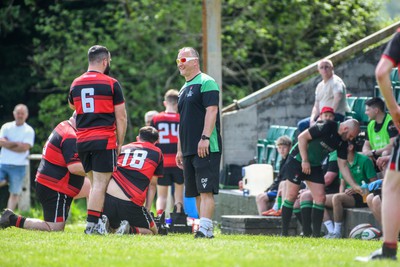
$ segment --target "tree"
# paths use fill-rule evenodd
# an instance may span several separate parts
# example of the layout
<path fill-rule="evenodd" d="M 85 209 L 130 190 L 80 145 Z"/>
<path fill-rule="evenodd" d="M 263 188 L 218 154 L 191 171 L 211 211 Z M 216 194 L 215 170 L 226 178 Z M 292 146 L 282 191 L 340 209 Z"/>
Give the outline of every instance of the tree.
<path fill-rule="evenodd" d="M 95 44 L 105 45 L 112 53 L 111 75 L 120 81 L 124 91 L 129 120 L 126 142 L 132 141 L 143 124 L 143 114 L 150 109 L 163 109 L 162 98 L 168 88 L 180 88 L 184 81 L 177 70 L 175 60 L 179 47 L 192 46 L 201 50 L 202 28 L 202 0 L 189 1 L 149 0 L 80 1 L 74 0 L 59 1 L 9 0 L 0 4 L 0 15 L 6 14 L 0 22 L 2 29 L 1 46 L 8 51 L 0 51 L 2 57 L 7 56 L 7 76 L 0 74 L 0 78 L 7 79 L 11 86 L 0 92 L 0 97 L 12 97 L 14 101 L 25 100 L 38 109 L 37 138 L 41 146 L 53 127 L 60 121 L 68 118 L 72 111 L 68 109 L 67 98 L 69 87 L 74 78 L 87 70 L 86 54 L 89 47 Z M 375 31 L 381 27 L 377 18 L 382 1 L 364 0 L 345 1 L 299 0 L 270 1 L 266 0 L 222 0 L 222 44 L 224 104 L 228 104 L 281 78 Z M 18 70 L 11 66 L 22 66 Z"/>

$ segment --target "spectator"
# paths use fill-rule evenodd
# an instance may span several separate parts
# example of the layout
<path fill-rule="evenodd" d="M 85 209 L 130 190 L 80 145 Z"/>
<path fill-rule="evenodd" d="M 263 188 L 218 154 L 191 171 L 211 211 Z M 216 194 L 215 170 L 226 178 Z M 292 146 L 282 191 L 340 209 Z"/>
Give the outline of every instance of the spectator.
<path fill-rule="evenodd" d="M 177 60 L 177 65 L 181 75 L 184 76 L 186 82 L 181 89 L 179 95 L 178 108 L 180 116 L 179 139 L 176 159 L 178 167 L 183 168 L 185 180 L 185 193 L 186 197 L 196 197 L 197 207 L 200 217 L 199 231 L 196 232 L 195 238 L 213 238 L 213 226 L 212 217 L 214 213 L 215 204 L 213 194 L 218 194 L 219 184 L 219 171 L 222 149 L 222 142 L 220 134 L 219 99 L 220 95 L 219 87 L 214 79 L 200 71 L 199 56 L 198 52 L 193 48 L 189 47 L 185 47 L 179 50 Z"/>
<path fill-rule="evenodd" d="M 334 74 L 334 67 L 332 61 L 328 59 L 323 59 L 318 62 L 318 70 L 323 80 L 317 85 L 315 93 L 315 100 L 313 108 L 310 117 L 302 120 L 298 123 L 298 132 L 300 133 L 309 127 L 313 126 L 317 120 L 321 111 L 322 107 L 326 106 L 328 107 L 332 107 L 335 113 L 335 121 L 344 121 L 345 113 L 350 111 L 346 98 L 346 87 L 344 83 L 341 78 Z"/>
<path fill-rule="evenodd" d="M 341 123 L 337 123 L 332 121 L 322 121 L 300 134 L 298 138 L 298 142 L 293 148 L 284 167 L 283 172 L 285 176 L 288 180 L 286 188 L 287 191 L 283 205 L 282 212 L 282 235 L 287 236 L 293 209 L 293 204 L 297 197 L 301 181 L 305 179 L 307 186 L 311 192 L 314 200 L 312 211 L 313 237 L 319 237 L 322 221 L 325 201 L 324 178 L 321 167 L 321 159 L 325 158 L 331 151 L 338 150 L 338 165 L 344 177 L 356 191 L 361 193 L 361 187 L 354 182 L 346 163 L 347 155 L 347 141 L 352 140 L 357 136 L 360 130 L 359 124 L 357 120 L 352 119 Z"/>
<path fill-rule="evenodd" d="M 163 156 L 161 150 L 154 145 L 158 141 L 159 135 L 156 129 L 150 126 L 145 126 L 140 129 L 137 141 L 123 146 L 122 152 L 118 157 L 118 164 L 117 171 L 112 174 L 112 177 L 107 189 L 104 207 L 104 217 L 108 218 L 111 232 L 115 232 L 118 234 L 157 234 L 158 230 L 153 219 L 149 213 L 155 195 L 158 176 L 162 176 L 163 170 Z"/>
<path fill-rule="evenodd" d="M 169 89 L 164 96 L 164 101 L 165 111 L 154 116 L 151 122 L 151 126 L 155 127 L 158 130 L 160 138 L 157 147 L 159 147 L 163 153 L 164 157 L 164 168 L 163 179 L 158 179 L 157 192 L 157 201 L 156 203 L 157 215 L 161 215 L 167 207 L 168 190 L 169 186 L 174 186 L 174 200 L 175 204 L 178 208 L 177 212 L 180 212 L 183 202 L 184 179 L 182 170 L 178 168 L 175 161 L 177 149 L 178 135 L 179 123 L 180 119 L 177 108 L 178 102 L 178 91 L 174 89 Z"/>
<path fill-rule="evenodd" d="M 0 220 L 0 228 L 6 228 L 12 226 L 25 229 L 45 231 L 63 231 L 68 217 L 71 204 L 74 198 L 87 197 L 90 189 L 90 183 L 88 179 L 84 177 L 85 173 L 77 153 L 76 144 L 76 126 L 75 122 L 76 112 L 69 120 L 59 123 L 52 132 L 47 141 L 44 147 L 41 161 L 36 176 L 36 193 L 42 206 L 44 215 L 44 221 L 39 219 L 27 218 L 13 213 L 12 209 L 6 209 L 3 213 Z"/>
<path fill-rule="evenodd" d="M 125 104 L 121 86 L 117 80 L 108 76 L 110 68 L 111 56 L 107 48 L 99 45 L 95 45 L 88 50 L 88 58 L 89 64 L 87 72 L 75 79 L 71 86 L 68 100 L 71 108 L 77 111 L 77 149 L 86 173 L 90 180 L 92 186 L 87 207 L 87 222 L 85 234 L 103 234 L 104 222 L 101 220 L 105 194 L 112 173 L 116 167 L 116 159 L 120 152 L 124 139 L 127 126 Z"/>
<path fill-rule="evenodd" d="M 373 182 L 368 185 L 368 189 L 370 193 L 368 195 L 366 201 L 367 199 L 367 204 L 369 208 L 372 212 L 374 217 L 379 225 L 378 228 L 382 228 L 382 218 L 381 214 L 382 210 L 381 208 L 382 204 L 382 200 L 381 193 L 383 179 L 379 179 L 379 180 Z"/>
<path fill-rule="evenodd" d="M 1 149 L 0 160 L 1 163 L 0 168 L 0 186 L 6 185 L 8 179 L 10 195 L 8 199 L 7 208 L 13 210 L 17 207 L 22 190 L 27 166 L 29 166 L 29 150 L 33 147 L 35 135 L 33 128 L 26 123 L 28 116 L 28 109 L 26 105 L 22 104 L 17 104 L 14 109 L 13 114 L 15 120 L 4 124 L 1 128 L 0 133 L 0 145 Z"/>
<path fill-rule="evenodd" d="M 144 116 L 145 125 L 148 126 L 152 125 L 151 124 L 152 118 L 159 113 L 159 112 L 155 110 L 151 110 L 147 112 L 146 112 Z"/>
<path fill-rule="evenodd" d="M 283 177 L 281 171 L 284 164 L 286 160 L 292 145 L 291 139 L 287 136 L 282 136 L 277 139 L 275 143 L 277 147 L 277 150 L 281 157 L 280 168 L 278 175 L 275 178 L 271 186 L 267 188 L 265 192 L 260 194 L 256 196 L 256 202 L 259 215 L 267 216 L 272 215 L 280 216 L 280 210 L 282 202 L 282 195 L 278 193 L 278 189 Z M 274 205 L 272 209 L 271 209 L 266 212 L 268 207 L 268 203 L 275 200 L 277 197 L 277 200 Z"/>
<path fill-rule="evenodd" d="M 342 234 L 341 232 L 343 220 L 344 208 L 361 207 L 366 207 L 366 200 L 363 198 L 366 197 L 354 191 L 343 179 L 342 173 L 338 173 L 341 179 L 341 183 L 339 193 L 329 194 L 326 197 L 325 207 L 329 208 L 333 208 L 334 224 L 333 232 L 329 231 L 331 228 L 327 227 L 329 232 L 324 238 L 341 238 Z M 349 142 L 348 149 L 347 164 L 350 170 L 352 176 L 357 184 L 361 186 L 363 182 L 368 183 L 376 180 L 376 173 L 372 161 L 366 156 L 355 151 L 355 147 L 354 142 Z M 333 225 L 328 212 L 325 209 L 324 218 L 324 225 Z"/>
<path fill-rule="evenodd" d="M 384 101 L 380 98 L 372 98 L 366 102 L 366 110 L 365 112 L 370 120 L 366 133 L 365 140 L 362 150 L 363 154 L 371 158 L 373 160 L 374 164 L 378 158 L 382 156 L 382 154 L 390 154 L 392 147 L 398 132 L 394 124 L 390 115 L 385 112 L 385 106 Z"/>

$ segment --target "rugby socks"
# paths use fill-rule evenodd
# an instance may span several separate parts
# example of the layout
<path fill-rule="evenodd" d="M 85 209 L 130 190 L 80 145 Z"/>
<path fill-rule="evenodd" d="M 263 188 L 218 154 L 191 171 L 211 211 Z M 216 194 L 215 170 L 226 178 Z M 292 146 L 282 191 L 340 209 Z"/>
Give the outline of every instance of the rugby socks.
<path fill-rule="evenodd" d="M 88 223 L 92 223 L 97 224 L 99 220 L 101 217 L 101 211 L 97 211 L 88 209 L 87 212 L 87 221 Z"/>
<path fill-rule="evenodd" d="M 13 226 L 17 227 L 18 228 L 24 228 L 24 224 L 26 220 L 26 218 L 22 216 L 14 214 L 12 214 L 9 218 L 10 225 Z"/>
<path fill-rule="evenodd" d="M 312 221 L 312 209 L 313 205 L 312 201 L 304 201 L 300 203 L 301 213 L 302 216 L 303 236 L 308 237 L 310 237 L 312 234 L 312 229 L 311 225 Z"/>
<path fill-rule="evenodd" d="M 334 222 L 334 233 L 336 234 L 340 234 L 341 237 L 341 234 L 342 222 Z"/>
<path fill-rule="evenodd" d="M 319 204 L 314 203 L 313 205 L 312 212 L 312 217 L 313 235 L 315 237 L 320 237 L 321 235 L 321 229 L 323 218 L 325 206 L 323 203 Z"/>
<path fill-rule="evenodd" d="M 199 231 L 201 231 L 205 236 L 209 237 L 213 236 L 213 224 L 211 219 L 203 217 L 201 217 L 200 220 L 199 227 Z"/>
<path fill-rule="evenodd" d="M 288 200 L 284 200 L 282 207 L 282 236 L 288 236 L 289 233 L 288 232 L 291 219 L 293 210 L 293 204 L 295 203 Z"/>
<path fill-rule="evenodd" d="M 279 210 L 277 202 L 275 202 L 272 208 L 272 209 L 276 211 Z"/>
<path fill-rule="evenodd" d="M 293 212 L 296 217 L 296 218 L 301 225 L 302 225 L 302 218 L 301 209 L 299 208 L 295 208 L 297 209 L 293 209 Z"/>
<path fill-rule="evenodd" d="M 163 209 L 159 209 L 158 211 L 157 209 L 157 216 L 162 215 L 162 213 L 165 211 Z"/>
<path fill-rule="evenodd" d="M 281 209 L 282 205 L 282 196 L 278 196 L 277 199 L 277 205 L 278 205 L 276 210 L 277 210 Z"/>
<path fill-rule="evenodd" d="M 384 242 L 382 246 L 382 254 L 385 256 L 392 257 L 397 255 L 397 242 L 393 243 L 388 242 Z"/>
<path fill-rule="evenodd" d="M 329 234 L 330 233 L 334 233 L 334 225 L 332 221 L 333 220 L 328 220 L 324 222 L 324 224 Z"/>

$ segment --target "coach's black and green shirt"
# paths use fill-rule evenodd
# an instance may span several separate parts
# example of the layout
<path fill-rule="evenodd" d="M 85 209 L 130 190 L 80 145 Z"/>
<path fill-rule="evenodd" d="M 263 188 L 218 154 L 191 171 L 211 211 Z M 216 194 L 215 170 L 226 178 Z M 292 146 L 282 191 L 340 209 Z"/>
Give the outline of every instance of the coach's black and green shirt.
<path fill-rule="evenodd" d="M 193 155 L 197 154 L 198 142 L 200 141 L 204 126 L 204 121 L 207 107 L 212 106 L 219 106 L 219 89 L 218 85 L 213 78 L 203 73 L 200 73 L 192 79 L 184 84 L 179 93 L 178 109 L 180 116 L 179 135 L 183 156 Z M 220 133 L 220 121 L 219 112 L 218 112 L 215 126 L 210 138 L 210 152 L 222 152 L 222 145 Z"/>
<path fill-rule="evenodd" d="M 331 121 L 318 121 L 315 125 L 308 129 L 312 139 L 308 144 L 308 159 L 311 166 L 321 166 L 323 161 L 327 156 L 331 152 L 337 150 L 337 157 L 342 159 L 347 160 L 347 151 L 348 143 L 347 141 L 343 141 L 341 137 L 338 133 L 339 126 L 339 122 Z M 297 142 L 289 154 L 297 159 L 300 163 L 302 161 Z"/>

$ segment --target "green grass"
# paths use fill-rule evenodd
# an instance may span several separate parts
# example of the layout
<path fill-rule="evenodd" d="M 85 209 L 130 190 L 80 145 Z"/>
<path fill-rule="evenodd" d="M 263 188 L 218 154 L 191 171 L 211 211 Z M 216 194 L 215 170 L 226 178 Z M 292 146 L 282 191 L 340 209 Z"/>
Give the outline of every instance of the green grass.
<path fill-rule="evenodd" d="M 252 266 L 306 266 L 398 266 L 398 262 L 374 262 L 366 264 L 353 261 L 355 256 L 366 256 L 372 251 L 380 247 L 381 242 L 343 239 L 339 240 L 331 240 L 295 237 L 291 238 L 284 238 L 276 236 L 224 235 L 217 232 L 215 240 L 199 240 L 188 234 L 170 234 L 166 236 L 87 236 L 83 234 L 84 224 L 68 224 L 64 233 L 54 233 L 31 231 L 15 228 L 8 228 L 0 231 L 0 266 L 116 266 L 152 266 L 156 267 L 161 266 Z"/>

